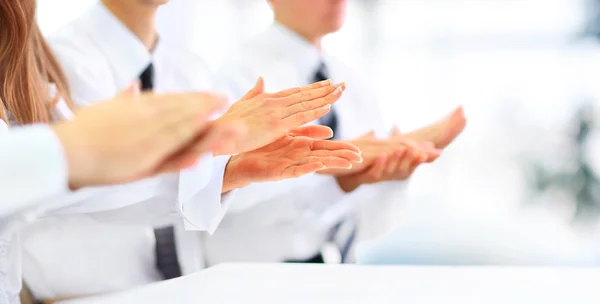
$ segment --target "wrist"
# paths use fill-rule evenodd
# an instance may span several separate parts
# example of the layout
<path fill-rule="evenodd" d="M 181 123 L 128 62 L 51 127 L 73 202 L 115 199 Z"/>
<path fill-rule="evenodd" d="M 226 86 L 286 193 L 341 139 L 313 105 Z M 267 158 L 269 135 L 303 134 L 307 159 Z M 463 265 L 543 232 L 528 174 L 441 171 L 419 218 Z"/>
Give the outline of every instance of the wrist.
<path fill-rule="evenodd" d="M 223 152 L 223 147 L 219 146 L 217 146 L 212 150 L 212 154 L 214 158 L 215 157 L 227 155 L 227 154 Z M 213 126 L 218 124 L 224 121 L 223 116 L 221 116 L 213 120 L 212 124 Z"/>
<path fill-rule="evenodd" d="M 349 193 L 357 189 L 361 184 L 355 178 L 348 176 L 339 176 L 335 178 L 341 190 L 347 193 Z"/>
<path fill-rule="evenodd" d="M 65 123 L 59 123 L 51 126 L 61 144 L 66 162 L 68 171 L 68 178 L 69 188 L 72 190 L 76 190 L 83 187 L 88 186 L 93 184 L 92 179 L 95 175 L 93 170 L 95 158 L 83 149 L 83 147 L 78 145 L 78 141 L 71 133 L 71 129 L 69 129 Z"/>
<path fill-rule="evenodd" d="M 239 154 L 231 157 L 228 162 L 226 166 L 224 175 L 223 179 L 222 192 L 223 193 L 236 189 L 246 187 L 249 183 L 248 179 L 244 173 L 240 168 L 239 163 L 242 158 L 243 160 L 243 155 Z"/>

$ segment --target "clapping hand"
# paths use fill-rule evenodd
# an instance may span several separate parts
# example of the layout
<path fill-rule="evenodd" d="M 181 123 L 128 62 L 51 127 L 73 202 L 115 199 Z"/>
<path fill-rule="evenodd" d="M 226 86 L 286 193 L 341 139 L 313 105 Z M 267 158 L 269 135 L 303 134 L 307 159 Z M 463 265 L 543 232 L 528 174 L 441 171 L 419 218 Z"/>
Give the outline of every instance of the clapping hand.
<path fill-rule="evenodd" d="M 264 81 L 260 77 L 256 85 L 240 100 L 232 105 L 224 115 L 216 120 L 220 122 L 228 122 L 237 121 L 247 126 L 248 134 L 244 139 L 237 141 L 234 145 L 221 147 L 219 150 L 215 151 L 215 155 L 230 155 L 255 150 L 271 143 L 282 137 L 292 130 L 319 118 L 328 113 L 332 104 L 340 98 L 345 88 L 343 83 L 334 85 L 328 80 L 312 84 L 308 86 L 295 88 L 273 93 L 264 93 Z M 299 132 L 306 131 L 301 128 Z"/>
<path fill-rule="evenodd" d="M 324 169 L 332 168 L 349 169 L 353 163 L 360 163 L 362 160 L 359 149 L 350 143 L 325 140 L 333 135 L 331 128 L 320 126 L 307 126 L 292 131 L 272 143 L 258 149 L 233 156 L 227 166 L 224 180 L 223 191 L 244 187 L 250 183 L 274 181 L 291 178 L 295 178 Z M 310 135 L 310 137 L 302 135 Z"/>
<path fill-rule="evenodd" d="M 233 123 L 212 124 L 209 117 L 225 106 L 227 101 L 219 96 L 207 93 L 197 93 L 158 95 L 144 93 L 139 95 L 126 93 L 120 95 L 109 101 L 78 109 L 73 119 L 55 124 L 53 128 L 64 149 L 68 165 L 71 187 L 76 188 L 88 186 L 129 182 L 161 173 L 179 170 L 194 165 L 198 158 L 221 144 L 236 140 L 244 134 L 244 126 Z"/>
<path fill-rule="evenodd" d="M 418 143 L 407 137 L 400 135 L 397 130 L 393 130 L 388 138 L 381 139 L 377 139 L 372 131 L 350 142 L 361 150 L 363 162 L 354 166 L 349 170 L 324 170 L 319 173 L 333 175 L 337 178 L 339 186 L 346 192 L 350 192 L 362 185 L 392 180 L 405 180 L 409 178 L 417 167 L 423 163 L 432 162 L 440 156 L 440 151 L 434 148 L 432 143 Z"/>

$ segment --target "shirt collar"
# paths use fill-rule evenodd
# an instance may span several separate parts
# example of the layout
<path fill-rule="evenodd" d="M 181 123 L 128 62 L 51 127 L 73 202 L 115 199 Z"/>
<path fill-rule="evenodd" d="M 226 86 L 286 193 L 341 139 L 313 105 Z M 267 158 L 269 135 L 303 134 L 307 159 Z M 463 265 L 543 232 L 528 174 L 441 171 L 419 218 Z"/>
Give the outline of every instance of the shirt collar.
<path fill-rule="evenodd" d="M 85 18 L 88 20 L 83 24 L 87 24 L 87 31 L 93 41 L 98 48 L 106 57 L 115 75 L 117 82 L 122 84 L 127 85 L 136 80 L 143 71 L 152 61 L 152 55 L 147 49 L 145 45 L 100 2 L 93 7 Z"/>
<path fill-rule="evenodd" d="M 292 62 L 293 65 L 297 70 L 301 78 L 306 80 L 310 83 L 312 83 L 315 74 L 322 62 L 326 63 L 326 59 L 323 53 L 315 46 L 295 32 L 281 24 L 275 21 L 267 31 L 270 40 L 269 42 L 280 48 L 282 55 Z"/>

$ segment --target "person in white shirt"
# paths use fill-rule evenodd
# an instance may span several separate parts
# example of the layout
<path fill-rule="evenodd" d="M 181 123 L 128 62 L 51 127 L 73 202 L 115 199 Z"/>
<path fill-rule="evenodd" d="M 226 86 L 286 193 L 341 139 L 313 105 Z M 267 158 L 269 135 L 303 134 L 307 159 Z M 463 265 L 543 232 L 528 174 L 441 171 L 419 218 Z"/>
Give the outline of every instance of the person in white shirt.
<path fill-rule="evenodd" d="M 211 168 L 197 162 L 196 155 L 201 151 L 218 155 L 237 152 L 256 146 L 268 145 L 242 157 L 233 157 L 227 165 L 235 168 L 238 173 L 225 180 L 219 180 L 218 187 L 211 187 L 205 178 L 195 179 L 194 197 L 185 197 L 191 204 L 179 203 L 177 198 L 161 192 L 161 186 L 169 183 L 173 175 L 166 174 L 128 184 L 80 189 L 74 197 L 49 199 L 44 205 L 53 206 L 52 213 L 92 212 L 114 210 L 115 214 L 125 213 L 120 207 L 142 204 L 153 204 L 146 213 L 135 212 L 128 214 L 130 222 L 145 221 L 146 226 L 151 219 L 174 215 L 183 220 L 194 229 L 215 229 L 228 205 L 220 195 L 254 180 L 294 177 L 323 168 L 350 166 L 352 161 L 361 161 L 355 146 L 343 143 L 335 147 L 326 141 L 308 138 L 299 135 L 311 135 L 316 138 L 325 138 L 332 135 L 329 129 L 302 128 L 294 131 L 288 130 L 301 123 L 302 118 L 326 113 L 330 104 L 338 98 L 343 90 L 343 85 L 332 86 L 329 81 L 274 94 L 260 94 L 260 88 L 249 93 L 237 109 L 243 116 L 248 112 L 265 113 L 254 108 L 259 105 L 271 111 L 277 109 L 288 117 L 272 126 L 264 135 L 254 136 L 246 121 L 235 121 L 237 116 L 231 115 L 221 120 L 209 122 L 200 134 L 195 134 L 199 144 L 189 143 L 188 149 L 175 153 L 172 157 L 186 161 L 193 157 L 190 169 L 175 172 L 175 176 L 191 171 L 199 176 L 210 176 Z M 0 75 L 3 84 L 0 97 L 3 102 L 2 120 L 12 131 L 28 124 L 72 119 L 69 89 L 61 70 L 35 23 L 35 1 L 0 3 L 0 59 L 3 70 L 12 72 Z M 15 250 L 16 229 L 3 227 L 0 269 L 0 302 L 11 303 L 17 301 L 16 294 L 20 286 L 19 271 L 19 252 Z M 155 107 L 145 108 L 142 113 L 149 116 L 160 115 L 152 134 L 143 133 L 147 136 L 161 136 L 160 128 L 162 115 L 174 133 L 189 134 L 177 126 L 177 121 L 190 119 L 196 112 L 187 110 L 182 117 L 177 117 L 179 100 L 186 95 L 170 95 L 169 99 L 149 99 Z M 196 107 L 205 108 L 205 117 L 197 117 L 196 123 L 202 126 L 213 111 L 206 110 L 214 106 L 206 102 L 216 98 L 208 93 L 196 94 Z M 101 140 L 91 136 L 76 143 L 75 149 L 89 148 L 102 149 Z M 135 116 L 127 117 L 129 112 L 115 106 L 101 109 L 121 119 L 131 119 L 133 123 L 139 122 Z M 107 133 L 125 132 L 109 124 L 93 121 L 88 127 L 106 128 Z M 115 164 L 112 168 L 98 167 L 93 169 L 106 174 L 128 164 Z M 124 150 L 137 142 L 118 142 Z M 136 160 L 143 165 L 147 159 L 140 154 Z M 2 221 L 13 226 L 14 218 Z M 295 107 L 295 103 L 302 103 L 308 107 Z M 271 122 L 275 118 L 267 116 L 266 121 Z M 126 132 L 141 132 L 137 129 L 131 129 Z M 162 209 L 153 207 L 168 205 Z"/>
<path fill-rule="evenodd" d="M 229 136 L 217 140 L 201 136 L 209 127 L 208 114 L 219 109 L 218 98 L 206 94 L 146 95 L 138 96 L 120 96 L 110 101 L 79 111 L 75 118 L 49 126 L 41 124 L 22 127 L 9 132 L 4 109 L 0 107 L 0 207 L 0 303 L 16 303 L 21 288 L 19 239 L 15 235 L 21 227 L 52 210 L 84 198 L 87 193 L 73 192 L 76 188 L 129 182 L 161 173 L 179 170 L 190 166 L 215 143 L 235 137 Z M 161 104 L 169 102 L 174 106 L 168 115 L 158 115 Z M 114 115 L 114 111 L 118 111 L 125 115 Z M 93 143 L 88 140 L 94 138 Z"/>
<path fill-rule="evenodd" d="M 96 294 L 129 288 L 202 269 L 197 239 L 183 232 L 183 228 L 176 224 L 177 234 L 170 230 L 167 241 L 163 241 L 162 231 L 147 225 L 160 226 L 173 224 L 158 211 L 170 207 L 163 202 L 169 197 L 183 205 L 186 217 L 201 217 L 211 224 L 207 227 L 184 227 L 213 232 L 227 207 L 221 207 L 218 217 L 210 216 L 210 212 L 202 212 L 189 203 L 255 182 L 295 177 L 327 167 L 346 168 L 361 159 L 353 145 L 342 143 L 336 146 L 327 141 L 312 140 L 302 135 L 318 139 L 331 137 L 331 130 L 311 127 L 297 128 L 283 136 L 288 131 L 326 113 L 343 92 L 344 84 L 332 85 L 329 80 L 272 94 L 264 93 L 260 79 L 253 89 L 216 120 L 215 124 L 239 121 L 248 128 L 247 140 L 237 140 L 235 145 L 216 148 L 215 155 L 226 155 L 204 159 L 204 165 L 185 171 L 158 185 L 163 200 L 150 203 L 137 204 L 115 211 L 46 219 L 27 229 L 23 234 L 25 255 L 24 268 L 25 279 L 36 298 L 47 299 Z M 142 89 L 159 93 L 212 89 L 212 77 L 202 60 L 193 54 L 170 44 L 167 38 L 158 38 L 154 24 L 155 13 L 162 1 L 134 1 L 106 0 L 93 6 L 88 12 L 62 29 L 50 39 L 50 44 L 67 74 L 74 103 L 84 106 L 115 94 L 133 82 L 140 81 Z M 169 265 L 169 270 L 161 266 L 162 244 L 167 244 L 179 265 Z M 109 221 L 113 223 L 123 216 L 123 222 L 132 223 L 130 213 L 137 216 L 137 222 L 146 226 L 128 227 L 108 226 L 102 222 Z M 318 157 L 317 161 L 301 157 L 309 146 L 313 151 L 303 156 Z M 206 167 L 213 168 L 212 176 L 205 176 Z M 291 166 L 289 159 L 296 159 L 295 165 Z M 215 192 L 207 196 L 205 188 Z M 85 279 L 79 275 L 83 270 L 86 274 Z M 90 210 L 90 203 L 86 202 L 85 209 Z M 69 212 L 80 211 L 71 206 Z M 300 166 L 300 157 L 306 163 Z M 179 250 L 175 252 L 174 240 Z"/>
<path fill-rule="evenodd" d="M 400 134 L 396 129 L 387 132 L 372 94 L 368 91 L 358 76 L 338 60 L 322 50 L 321 43 L 323 37 L 338 30 L 342 26 L 345 15 L 346 1 L 302 0 L 270 0 L 269 4 L 274 11 L 275 21 L 265 32 L 250 40 L 225 60 L 218 74 L 220 83 L 235 96 L 242 96 L 244 89 L 259 75 L 263 76 L 268 90 L 300 85 L 323 79 L 344 80 L 348 86 L 345 94 L 328 115 L 315 122 L 332 127 L 337 139 L 348 140 L 360 148 L 364 161 L 350 170 L 342 171 L 336 170 L 309 175 L 299 179 L 273 183 L 257 184 L 241 190 L 238 201 L 229 211 L 215 235 L 204 237 L 205 256 L 208 265 L 231 261 L 274 262 L 304 262 L 353 261 L 351 246 L 358 241 L 371 239 L 392 230 L 395 219 L 394 204 L 402 200 L 403 183 L 421 163 L 433 161 L 439 154 L 464 128 L 466 122 L 462 110 L 458 109 L 447 119 L 409 134 Z"/>
<path fill-rule="evenodd" d="M 0 112 L 0 143 L 1 148 L 0 167 L 0 202 L 0 218 L 5 218 L 14 213 L 20 213 L 39 204 L 42 200 L 70 193 L 74 189 L 91 186 L 125 183 L 163 173 L 180 170 L 190 166 L 212 145 L 207 139 L 213 142 L 222 141 L 213 138 L 199 137 L 209 126 L 207 114 L 220 108 L 219 104 L 224 105 L 223 101 L 208 94 L 183 93 L 177 94 L 129 96 L 121 95 L 81 111 L 72 119 L 50 125 L 31 125 L 10 132 Z M 155 113 L 143 113 L 165 102 L 174 103 L 172 116 L 160 116 Z M 95 139 L 94 145 L 83 144 L 91 137 Z M 128 115 L 112 115 L 115 109 Z M 28 184 L 36 185 L 36 191 L 29 191 L 32 187 Z M 139 99 L 134 102 L 127 99 Z"/>

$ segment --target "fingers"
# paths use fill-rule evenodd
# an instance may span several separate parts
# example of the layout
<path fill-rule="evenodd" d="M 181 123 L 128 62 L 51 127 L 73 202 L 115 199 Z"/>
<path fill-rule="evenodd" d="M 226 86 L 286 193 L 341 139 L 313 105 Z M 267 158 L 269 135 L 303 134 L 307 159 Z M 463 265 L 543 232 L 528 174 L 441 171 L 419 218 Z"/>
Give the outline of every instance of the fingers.
<path fill-rule="evenodd" d="M 409 170 L 406 175 L 405 179 L 411 177 L 414 172 L 422 163 L 414 163 L 410 166 Z"/>
<path fill-rule="evenodd" d="M 236 142 L 241 138 L 247 134 L 247 129 L 244 124 L 241 123 L 235 122 L 217 123 L 213 122 L 213 124 L 206 133 L 197 138 L 189 149 L 190 153 L 201 154 L 209 152 L 213 152 L 216 155 L 227 155 L 232 154 L 236 147 Z"/>
<path fill-rule="evenodd" d="M 464 112 L 462 107 L 458 107 L 451 115 L 451 121 L 445 136 L 447 139 L 440 144 L 439 148 L 444 148 L 448 145 L 457 137 L 462 133 L 466 126 L 467 122 Z"/>
<path fill-rule="evenodd" d="M 343 92 L 345 88 L 345 83 L 341 83 L 336 85 L 331 85 L 319 87 L 308 90 L 302 90 L 288 96 L 276 98 L 277 102 L 285 105 L 286 106 L 292 106 L 298 103 L 305 101 L 314 100 L 325 97 L 333 93 L 338 89 Z"/>
<path fill-rule="evenodd" d="M 409 178 L 417 167 L 422 164 L 427 160 L 427 155 L 420 154 L 416 151 L 412 150 L 407 150 L 404 157 L 400 161 L 397 166 L 396 171 L 392 176 L 394 176 L 393 179 L 402 180 Z"/>
<path fill-rule="evenodd" d="M 293 88 L 281 91 L 270 95 L 275 98 L 280 98 L 287 97 L 291 95 L 301 93 L 305 91 L 308 91 L 316 89 L 323 87 L 326 87 L 331 85 L 331 80 L 326 80 L 314 83 L 307 86 Z"/>
<path fill-rule="evenodd" d="M 384 174 L 387 176 L 394 176 L 399 165 L 405 153 L 405 150 L 399 150 L 401 151 L 397 151 L 390 157 L 386 166 Z"/>
<path fill-rule="evenodd" d="M 384 173 L 385 167 L 387 160 L 387 156 L 382 156 L 377 158 L 373 165 L 363 174 L 363 178 L 368 180 L 372 182 L 375 181 L 380 181 L 382 178 Z"/>
<path fill-rule="evenodd" d="M 187 97 L 191 99 L 199 105 L 204 112 L 210 113 L 207 115 L 211 115 L 218 111 L 225 109 L 228 105 L 228 97 L 222 94 L 205 92 L 201 92 L 199 93 L 192 93 Z"/>
<path fill-rule="evenodd" d="M 320 157 L 316 159 L 320 160 L 318 161 L 324 165 L 325 169 L 351 169 L 352 167 L 352 162 L 344 158 L 341 158 L 332 156 L 330 157 Z"/>
<path fill-rule="evenodd" d="M 362 162 L 362 157 L 358 153 L 347 150 L 327 151 L 323 151 L 319 150 L 321 151 L 314 151 L 310 153 L 311 156 L 322 157 L 334 157 L 344 159 L 351 162 L 355 163 L 359 163 Z"/>
<path fill-rule="evenodd" d="M 323 164 L 318 162 L 313 162 L 315 163 L 310 163 L 299 165 L 290 166 L 283 171 L 281 177 L 282 179 L 297 178 L 309 174 L 313 173 L 326 168 Z"/>
<path fill-rule="evenodd" d="M 186 146 L 195 138 L 203 132 L 207 126 L 209 121 L 209 116 L 213 113 L 220 107 L 221 101 L 215 97 L 207 98 L 204 96 L 203 100 L 197 100 L 203 95 L 189 94 L 174 94 L 176 95 L 151 96 L 148 104 L 152 107 L 162 108 L 166 110 L 163 114 L 159 113 L 161 119 L 156 119 L 152 124 L 156 130 L 154 136 L 156 138 L 157 144 L 161 144 L 167 147 L 169 143 L 174 144 L 179 144 L 179 148 Z M 172 104 L 166 109 L 156 102 L 156 99 Z M 150 96 L 142 94 L 144 97 Z"/>
<path fill-rule="evenodd" d="M 431 142 L 426 142 L 422 145 L 424 145 L 425 154 L 426 154 L 423 162 L 427 162 L 430 163 L 434 161 L 440 157 L 441 155 L 441 150 L 435 148 L 435 144 Z"/>
<path fill-rule="evenodd" d="M 254 87 L 243 96 L 240 100 L 244 100 L 251 99 L 263 93 L 264 93 L 264 79 L 261 77 L 259 77 Z"/>
<path fill-rule="evenodd" d="M 177 121 L 182 116 L 200 116 L 209 117 L 221 109 L 227 106 L 227 98 L 223 95 L 212 93 L 191 93 L 169 94 L 154 94 L 150 92 L 145 92 L 140 94 L 139 101 L 145 105 L 149 112 L 158 117 L 157 121 L 161 123 Z"/>
<path fill-rule="evenodd" d="M 372 130 L 360 136 L 358 139 L 374 139 L 376 138 L 376 134 L 374 130 Z"/>
<path fill-rule="evenodd" d="M 359 148 L 348 142 L 340 141 L 318 140 L 317 140 L 312 143 L 311 149 L 314 150 L 347 150 L 360 154 L 361 152 Z"/>
<path fill-rule="evenodd" d="M 393 139 L 389 139 L 390 142 L 396 144 L 401 144 L 416 150 L 423 150 L 423 146 L 419 143 L 416 141 L 405 136 L 400 136 L 398 137 L 394 137 Z"/>
<path fill-rule="evenodd" d="M 333 137 L 333 132 L 331 128 L 324 126 L 303 126 L 305 127 L 300 127 L 290 131 L 289 134 L 293 136 L 300 136 L 309 137 L 315 139 L 328 139 Z"/>
<path fill-rule="evenodd" d="M 282 120 L 282 125 L 286 126 L 289 128 L 294 128 L 308 123 L 326 115 L 331 109 L 331 105 L 327 105 L 320 108 L 313 110 L 305 112 L 298 113 L 287 117 Z"/>
<path fill-rule="evenodd" d="M 155 95 L 143 94 L 141 95 L 150 107 L 154 108 L 156 114 L 160 116 L 160 122 L 173 124 L 177 124 L 179 120 L 190 119 L 197 117 L 203 117 L 208 118 L 227 105 L 227 98 L 221 95 L 210 93 L 187 93 L 185 94 L 177 94 Z"/>
<path fill-rule="evenodd" d="M 411 167 L 413 167 L 415 158 L 417 157 L 414 151 L 410 150 L 405 151 L 405 155 L 400 161 L 397 167 L 397 175 L 402 177 L 405 178 L 410 174 Z"/>
<path fill-rule="evenodd" d="M 352 163 L 346 159 L 333 156 L 318 157 L 316 156 L 311 156 L 297 162 L 297 165 L 293 165 L 285 169 L 282 174 L 282 178 L 295 178 L 318 171 L 326 169 L 348 169 L 352 168 Z"/>
<path fill-rule="evenodd" d="M 365 157 L 377 157 L 383 154 L 392 153 L 398 149 L 408 149 L 410 148 L 405 146 L 405 145 L 387 140 L 373 140 L 365 139 L 367 140 L 352 141 L 351 143 L 355 144 L 361 150 L 361 154 Z"/>
<path fill-rule="evenodd" d="M 413 157 L 409 167 L 409 172 L 412 172 L 411 168 L 413 168 L 413 169 L 420 165 L 426 161 L 428 156 L 425 154 L 420 154 L 415 157 Z"/>
<path fill-rule="evenodd" d="M 336 86 L 330 86 L 310 91 L 304 91 L 286 98 L 275 99 L 273 102 L 287 106 L 283 113 L 286 117 L 316 109 L 327 105 L 331 105 L 341 98 L 342 94 L 345 89 L 345 84 L 342 83 Z"/>
<path fill-rule="evenodd" d="M 407 159 L 403 167 L 400 171 L 396 173 L 396 177 L 395 179 L 403 180 L 408 179 L 421 164 L 423 164 L 422 157 L 421 159 L 417 158 L 413 158 L 411 161 L 411 159 Z"/>
<path fill-rule="evenodd" d="M 200 135 L 190 144 L 175 153 L 170 157 L 156 170 L 156 174 L 171 172 L 182 170 L 196 165 L 199 159 L 202 155 L 213 151 L 225 143 L 229 143 L 233 142 L 241 136 L 243 136 L 245 129 L 241 128 L 239 124 L 218 124 L 220 125 L 211 126 L 207 131 Z"/>

